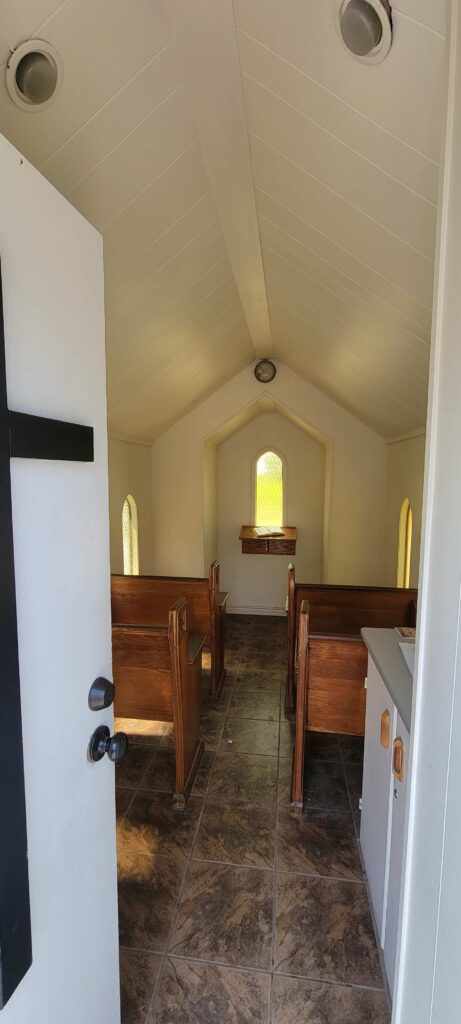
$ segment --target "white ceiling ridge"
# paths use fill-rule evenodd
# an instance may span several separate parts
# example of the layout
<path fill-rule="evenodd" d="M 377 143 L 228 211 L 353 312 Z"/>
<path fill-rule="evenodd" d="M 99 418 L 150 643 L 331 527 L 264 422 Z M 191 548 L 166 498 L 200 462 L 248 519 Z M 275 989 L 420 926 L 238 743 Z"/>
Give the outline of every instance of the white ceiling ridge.
<path fill-rule="evenodd" d="M 204 200 L 207 196 L 211 196 L 211 192 L 208 188 L 204 193 L 181 214 L 172 221 L 165 230 L 157 236 L 144 248 L 120 270 L 110 278 L 110 282 L 115 282 L 139 261 L 164 238 Z M 216 222 L 216 217 L 213 222 Z"/>
<path fill-rule="evenodd" d="M 297 114 L 310 124 L 315 126 L 318 130 L 332 139 L 340 146 L 342 146 L 388 179 L 414 195 L 423 202 L 436 210 L 437 204 L 397 177 L 377 164 L 355 147 L 350 145 L 339 136 L 311 117 L 294 104 L 285 99 L 282 95 L 271 89 L 248 72 L 244 72 L 244 77 L 253 83 Z"/>
<path fill-rule="evenodd" d="M 67 145 L 71 142 L 90 124 L 107 108 L 111 106 L 118 98 L 130 85 L 134 81 L 167 50 L 172 47 L 172 40 L 170 40 L 159 50 L 118 89 L 85 120 L 79 126 L 62 144 L 49 155 L 45 161 L 37 165 L 43 171 Z"/>
<path fill-rule="evenodd" d="M 232 269 L 255 353 L 260 356 L 271 355 L 272 341 L 248 139 L 241 71 L 234 12 L 232 0 L 165 0 L 165 11 L 177 46 L 205 165 L 216 205 Z"/>
<path fill-rule="evenodd" d="M 439 162 L 384 126 L 344 99 L 313 76 L 309 75 L 298 66 L 289 61 L 278 52 L 269 47 L 260 40 L 253 36 L 244 29 L 239 28 L 239 32 L 243 35 L 291 68 L 304 78 L 312 82 L 320 89 L 332 97 L 339 103 L 343 105 L 374 126 L 378 130 L 383 132 L 403 146 L 411 150 L 419 156 L 438 168 Z"/>
<path fill-rule="evenodd" d="M 108 430 L 108 440 L 117 441 L 145 447 L 152 447 L 153 442 L 152 438 L 135 437 L 114 432 Z"/>
<path fill-rule="evenodd" d="M 123 146 L 141 127 L 170 101 L 170 99 L 183 89 L 183 83 L 179 83 L 154 107 L 139 121 L 128 132 L 101 157 L 91 166 L 89 170 L 64 193 L 67 198 L 71 197 L 81 184 L 92 175 L 95 170 L 99 167 Z"/>
<path fill-rule="evenodd" d="M 312 302 L 329 317 L 333 318 L 340 323 L 350 326 L 350 322 L 345 315 L 333 311 L 317 299 L 311 297 L 307 298 L 306 293 L 293 283 L 289 283 L 273 269 L 266 268 L 266 274 L 272 277 L 283 285 L 288 294 L 292 291 L 295 296 L 299 295 L 300 301 L 307 305 Z M 364 312 L 320 282 L 322 288 L 341 302 L 359 317 L 365 328 L 370 334 L 378 340 L 389 336 L 387 331 L 380 329 L 376 329 L 376 317 Z M 299 268 L 294 264 L 266 245 L 265 252 L 269 252 L 289 268 L 294 270 L 316 284 L 318 280 L 304 270 Z M 393 343 L 395 348 L 400 348 L 402 344 L 401 339 Z M 406 351 L 414 353 L 416 350 L 409 346 Z"/>
<path fill-rule="evenodd" d="M 135 204 L 141 196 L 147 192 L 155 183 L 165 177 L 174 166 L 183 158 L 185 154 L 189 152 L 193 149 L 199 147 L 199 142 L 197 138 L 193 142 L 177 155 L 173 161 L 158 174 L 148 181 L 144 187 L 139 191 L 106 222 L 98 229 L 101 233 L 127 211 L 126 210 Z"/>
<path fill-rule="evenodd" d="M 384 223 L 379 221 L 368 213 L 353 203 L 344 195 L 338 192 L 320 178 L 313 174 L 300 164 L 274 146 L 265 139 L 253 132 L 249 132 L 249 135 L 276 154 L 307 177 L 316 182 L 322 188 L 346 204 L 352 209 L 377 227 L 391 237 L 395 239 L 434 266 L 434 258 L 429 256 L 412 243 L 387 227 Z"/>
<path fill-rule="evenodd" d="M 166 268 L 176 261 L 182 254 L 195 245 L 198 240 L 207 234 L 214 226 L 218 226 L 216 218 L 201 229 L 172 255 L 159 266 L 157 267 L 131 289 L 124 293 L 122 298 L 111 303 L 111 311 L 116 311 L 126 300 L 134 295 Z"/>
<path fill-rule="evenodd" d="M 426 427 L 422 425 L 422 427 L 406 433 L 392 437 L 386 440 L 386 443 L 389 445 L 400 443 L 409 440 L 422 436 L 426 436 Z"/>
<path fill-rule="evenodd" d="M 397 291 L 408 298 L 413 302 L 432 315 L 432 309 L 411 293 L 407 291 L 389 277 L 372 267 L 362 259 L 350 250 L 346 248 L 334 238 L 322 231 L 286 204 L 280 201 L 277 197 L 258 186 L 255 189 L 260 192 L 283 209 L 287 210 L 289 214 L 297 220 L 304 224 L 313 232 L 328 240 L 330 244 L 339 249 L 348 256 L 359 263 L 368 270 L 391 286 Z"/>
<path fill-rule="evenodd" d="M 356 288 L 370 296 L 370 300 L 364 298 L 360 301 L 366 302 L 374 300 L 391 310 L 400 323 L 403 319 L 416 326 L 408 317 L 395 307 L 390 302 L 364 286 L 316 251 L 308 246 L 270 218 L 260 213 L 259 220 L 265 222 L 290 239 L 298 246 L 314 257 L 328 268 L 332 268 L 335 272 Z M 405 324 L 401 324 L 403 329 L 413 336 L 416 340 L 430 349 L 430 332 L 421 327 L 419 329 L 424 335 L 424 339 L 412 329 Z M 339 285 L 352 295 L 355 294 L 352 287 L 345 283 Z M 328 278 L 333 277 L 327 269 Z M 263 247 L 264 249 L 269 247 L 266 242 Z M 320 282 L 320 278 L 311 278 Z"/>

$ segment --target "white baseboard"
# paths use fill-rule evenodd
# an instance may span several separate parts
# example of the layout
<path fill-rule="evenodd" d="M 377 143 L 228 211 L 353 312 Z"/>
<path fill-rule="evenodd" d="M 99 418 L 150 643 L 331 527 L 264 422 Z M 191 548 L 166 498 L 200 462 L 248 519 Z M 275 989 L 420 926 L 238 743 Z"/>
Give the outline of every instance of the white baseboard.
<path fill-rule="evenodd" d="M 268 608 L 257 606 L 236 606 L 228 605 L 226 610 L 227 614 L 272 616 L 285 617 L 286 615 L 285 609 L 278 607 Z"/>

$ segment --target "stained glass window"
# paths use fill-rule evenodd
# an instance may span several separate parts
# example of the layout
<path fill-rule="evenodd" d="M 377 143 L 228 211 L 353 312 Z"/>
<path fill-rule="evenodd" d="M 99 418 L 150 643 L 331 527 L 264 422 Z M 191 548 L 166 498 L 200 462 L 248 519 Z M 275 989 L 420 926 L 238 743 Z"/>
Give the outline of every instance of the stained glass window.
<path fill-rule="evenodd" d="M 258 459 L 256 465 L 256 487 L 255 526 L 274 526 L 279 527 L 283 525 L 283 466 L 281 458 L 275 453 L 269 450 L 263 453 Z"/>
<path fill-rule="evenodd" d="M 137 507 L 135 500 L 132 495 L 128 495 L 123 504 L 122 517 L 123 562 L 123 570 L 125 575 L 139 575 L 138 527 Z"/>
<path fill-rule="evenodd" d="M 410 575 L 412 532 L 412 509 L 408 497 L 402 503 L 400 511 L 399 522 L 398 549 L 397 572 L 397 587 L 402 588 L 409 588 L 410 584 Z"/>

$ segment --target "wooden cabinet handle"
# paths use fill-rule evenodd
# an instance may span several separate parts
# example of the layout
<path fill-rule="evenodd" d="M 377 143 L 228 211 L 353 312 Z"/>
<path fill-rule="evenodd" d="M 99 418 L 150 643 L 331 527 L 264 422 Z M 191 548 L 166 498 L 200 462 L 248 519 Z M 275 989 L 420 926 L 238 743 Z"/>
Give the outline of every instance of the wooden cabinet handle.
<path fill-rule="evenodd" d="M 390 711 L 387 708 L 382 714 L 381 719 L 380 740 L 381 744 L 385 749 L 389 749 L 390 743 L 391 719 Z"/>
<path fill-rule="evenodd" d="M 398 782 L 403 782 L 404 776 L 404 744 L 401 737 L 397 737 L 394 741 L 393 752 L 393 773 Z"/>

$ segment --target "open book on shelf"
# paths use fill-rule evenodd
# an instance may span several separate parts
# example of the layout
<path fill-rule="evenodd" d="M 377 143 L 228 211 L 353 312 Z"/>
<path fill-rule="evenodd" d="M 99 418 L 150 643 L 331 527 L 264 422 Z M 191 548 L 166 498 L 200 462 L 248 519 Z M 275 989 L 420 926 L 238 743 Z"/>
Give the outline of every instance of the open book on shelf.
<path fill-rule="evenodd" d="M 284 531 L 278 527 L 272 526 L 260 526 L 258 527 L 253 527 L 254 534 L 258 537 L 284 537 Z"/>

